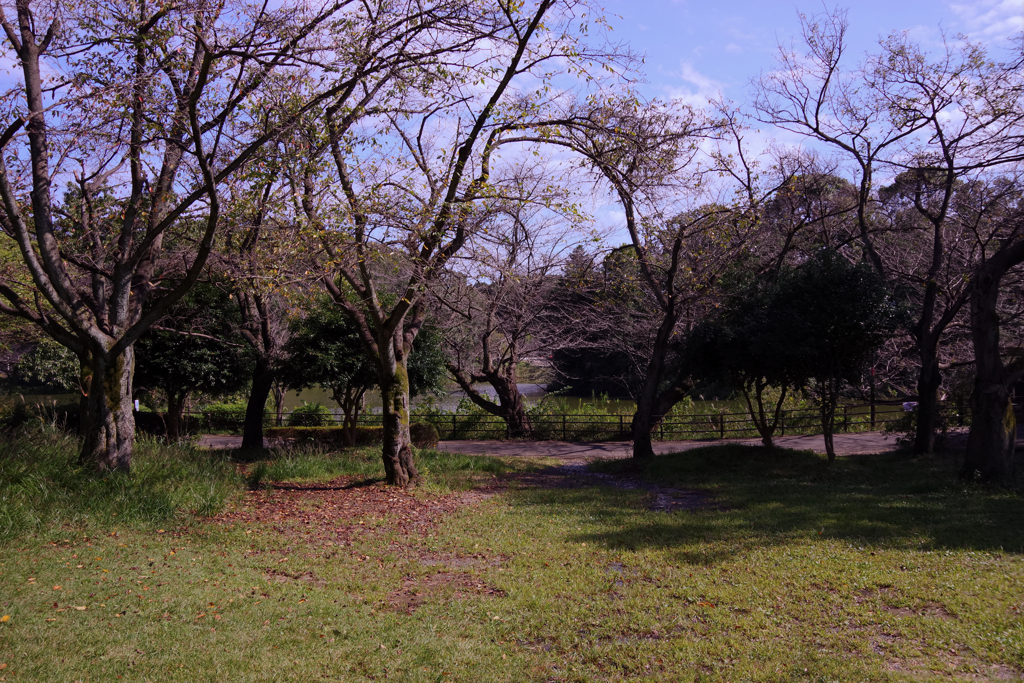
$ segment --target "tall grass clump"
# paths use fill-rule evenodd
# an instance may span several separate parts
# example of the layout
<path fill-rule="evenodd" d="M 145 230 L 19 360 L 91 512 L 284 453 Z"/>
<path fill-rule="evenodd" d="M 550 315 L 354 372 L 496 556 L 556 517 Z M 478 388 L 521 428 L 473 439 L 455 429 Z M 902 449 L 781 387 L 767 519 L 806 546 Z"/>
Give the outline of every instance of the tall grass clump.
<path fill-rule="evenodd" d="M 290 448 L 276 449 L 265 463 L 264 481 L 323 481 L 342 476 L 364 476 L 368 478 L 382 478 L 384 474 L 383 465 L 379 449 L 372 447 L 331 450 L 315 443 L 300 443 Z"/>
<path fill-rule="evenodd" d="M 78 440 L 56 430 L 28 429 L 13 435 L 0 436 L 0 542 L 27 533 L 61 533 L 61 529 L 68 526 L 83 528 L 113 524 L 152 525 L 194 515 L 206 516 L 217 514 L 242 487 L 241 476 L 224 454 L 200 450 L 187 446 L 168 446 L 147 438 L 137 441 L 130 473 L 109 472 L 100 474 L 91 465 L 79 466 L 77 462 L 79 447 Z"/>
<path fill-rule="evenodd" d="M 363 477 L 370 480 L 384 480 L 384 471 L 379 448 L 374 446 L 336 450 L 328 450 L 313 444 L 301 444 L 291 448 L 273 450 L 267 459 L 254 463 L 250 470 L 249 488 L 257 488 L 269 482 L 326 481 L 343 476 Z M 509 462 L 493 457 L 464 455 L 429 449 L 416 449 L 416 464 L 426 486 L 437 491 L 469 489 L 482 475 L 494 475 L 513 470 Z"/>

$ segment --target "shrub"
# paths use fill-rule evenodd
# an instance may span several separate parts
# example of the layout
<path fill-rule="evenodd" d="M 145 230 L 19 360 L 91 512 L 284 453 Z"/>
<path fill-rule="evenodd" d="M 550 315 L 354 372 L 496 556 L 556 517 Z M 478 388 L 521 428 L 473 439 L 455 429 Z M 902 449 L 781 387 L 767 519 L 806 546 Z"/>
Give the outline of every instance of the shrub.
<path fill-rule="evenodd" d="M 265 429 L 265 437 L 270 438 L 309 440 L 337 447 L 346 447 L 342 426 L 317 427 L 313 426 L 289 426 L 287 427 L 273 427 Z M 413 445 L 419 448 L 436 448 L 439 438 L 437 429 L 432 424 L 421 422 L 415 422 L 410 425 L 410 432 Z M 356 447 L 382 444 L 383 428 L 378 426 L 370 427 L 362 426 L 356 428 Z"/>
<path fill-rule="evenodd" d="M 316 402 L 309 404 L 305 403 L 291 412 L 287 421 L 288 426 L 297 427 L 322 427 L 332 425 L 335 423 L 334 417 L 328 409 L 321 403 Z"/>
<path fill-rule="evenodd" d="M 226 430 L 235 430 L 244 423 L 247 404 L 241 403 L 222 403 L 212 404 L 206 407 L 199 418 L 201 423 L 197 426 L 190 421 L 184 426 L 190 431 L 196 428 L 215 431 Z"/>

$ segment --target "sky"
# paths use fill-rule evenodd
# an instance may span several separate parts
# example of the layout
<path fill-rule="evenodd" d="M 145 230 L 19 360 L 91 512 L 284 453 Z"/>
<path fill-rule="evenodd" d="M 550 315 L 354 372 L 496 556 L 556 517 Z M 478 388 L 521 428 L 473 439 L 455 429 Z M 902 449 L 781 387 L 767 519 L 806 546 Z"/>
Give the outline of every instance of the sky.
<path fill-rule="evenodd" d="M 647 97 L 678 98 L 695 101 L 720 92 L 739 104 L 748 99 L 750 79 L 771 68 L 780 43 L 788 45 L 800 35 L 799 13 L 818 14 L 827 8 L 820 0 L 801 2 L 778 0 L 606 0 L 604 6 L 613 29 L 612 37 L 629 43 L 635 50 L 646 54 L 646 83 L 642 89 Z M 1024 0 L 930 0 L 860 0 L 848 3 L 849 55 L 858 59 L 877 48 L 878 39 L 895 31 L 909 31 L 913 39 L 927 49 L 939 47 L 943 31 L 951 37 L 962 32 L 974 42 L 984 42 L 1002 58 L 1010 36 L 1024 30 Z"/>
<path fill-rule="evenodd" d="M 802 53 L 799 14 L 816 15 L 838 6 L 811 0 L 605 0 L 604 9 L 612 28 L 611 39 L 627 42 L 634 51 L 645 54 L 645 82 L 637 87 L 646 98 L 679 99 L 697 107 L 720 95 L 745 109 L 751 98 L 751 79 L 773 68 L 780 44 Z M 848 14 L 847 49 L 843 59 L 847 69 L 854 66 L 869 52 L 877 52 L 879 39 L 896 32 L 908 31 L 911 38 L 929 53 L 939 53 L 944 35 L 951 39 L 961 33 L 973 42 L 985 44 L 996 61 L 1010 58 L 1011 37 L 1024 31 L 1024 0 L 859 0 L 845 4 Z M 759 126 L 757 133 L 744 135 L 749 152 L 762 152 L 772 140 L 783 145 L 816 146 L 802 137 Z M 607 244 L 625 242 L 624 215 L 619 205 L 598 202 L 593 215 L 610 231 Z"/>

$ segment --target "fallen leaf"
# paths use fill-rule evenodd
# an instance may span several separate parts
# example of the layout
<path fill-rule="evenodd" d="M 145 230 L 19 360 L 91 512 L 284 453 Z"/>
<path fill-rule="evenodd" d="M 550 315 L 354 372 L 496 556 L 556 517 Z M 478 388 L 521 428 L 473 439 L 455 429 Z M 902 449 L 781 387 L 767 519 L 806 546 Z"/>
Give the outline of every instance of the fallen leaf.
<path fill-rule="evenodd" d="M 10 615 L 5 615 L 1 617 L 0 618 L 0 623 L 5 623 L 9 621 L 10 619 Z"/>
<path fill-rule="evenodd" d="M 59 590 L 63 587 L 59 585 L 55 585 L 54 587 L 53 585 L 53 590 Z"/>
<path fill-rule="evenodd" d="M 78 611 L 85 611 L 87 608 L 87 606 L 73 606 L 73 610 L 74 609 Z"/>

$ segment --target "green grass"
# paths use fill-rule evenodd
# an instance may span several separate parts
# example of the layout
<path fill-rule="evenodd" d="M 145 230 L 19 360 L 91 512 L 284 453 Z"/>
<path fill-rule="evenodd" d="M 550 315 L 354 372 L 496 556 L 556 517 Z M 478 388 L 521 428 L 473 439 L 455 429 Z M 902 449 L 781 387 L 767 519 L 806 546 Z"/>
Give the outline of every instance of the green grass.
<path fill-rule="evenodd" d="M 208 523 L 179 508 L 161 528 L 141 513 L 83 515 L 66 510 L 114 510 L 112 488 L 88 489 L 92 504 L 46 493 L 52 512 L 42 525 L 24 525 L 0 545 L 0 612 L 11 616 L 0 628 L 0 676 L 12 680 L 260 681 L 296 680 L 507 681 L 841 681 L 1000 680 L 1024 668 L 1023 502 L 1017 492 L 988 490 L 956 483 L 951 457 L 904 460 L 890 455 L 841 458 L 832 468 L 814 454 L 721 445 L 658 458 L 642 476 L 665 486 L 706 489 L 717 505 L 697 512 L 648 512 L 649 492 L 596 486 L 548 489 L 517 487 L 440 515 L 435 526 L 398 525 L 386 511 L 337 513 L 334 519 L 301 514 L 323 512 L 316 501 L 297 502 L 295 518 Z M 424 505 L 462 495 L 457 492 L 514 466 L 500 461 L 424 452 L 418 460 L 428 484 L 413 494 Z M 310 451 L 261 460 L 268 475 L 305 480 L 377 476 L 372 452 L 320 453 Z M 243 493 L 244 474 L 232 464 L 221 480 L 234 492 L 221 498 L 229 510 L 280 492 Z M 138 490 L 177 495 L 174 477 Z M 352 531 L 343 544 L 324 544 L 336 528 Z M 4 463 L 2 491 L 36 489 L 6 482 L 12 467 Z M 415 611 L 395 608 L 396 598 L 417 604 Z M 193 463 L 196 454 L 162 455 Z"/>
<path fill-rule="evenodd" d="M 0 541 L 28 533 L 47 533 L 51 529 L 117 522 L 143 526 L 161 523 L 183 514 L 209 515 L 218 512 L 238 491 L 242 479 L 225 453 L 212 453 L 187 447 L 169 447 L 154 440 L 138 440 L 131 474 L 112 473 L 98 477 L 92 469 L 77 466 L 78 442 L 56 430 L 43 431 L 26 431 L 16 438 L 0 438 Z"/>

